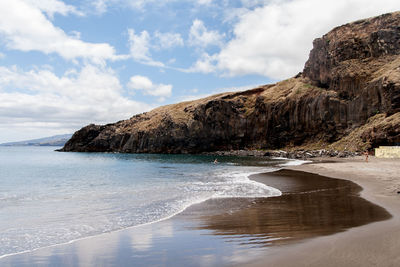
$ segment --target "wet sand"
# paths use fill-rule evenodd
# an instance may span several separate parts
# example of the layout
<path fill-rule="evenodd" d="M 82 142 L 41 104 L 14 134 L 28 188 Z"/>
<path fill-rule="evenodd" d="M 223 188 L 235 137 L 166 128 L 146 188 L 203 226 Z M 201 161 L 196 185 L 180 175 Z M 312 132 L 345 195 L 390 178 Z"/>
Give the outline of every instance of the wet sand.
<path fill-rule="evenodd" d="M 277 172 L 251 176 L 251 178 L 280 189 L 283 193 L 281 197 L 245 199 L 213 199 L 190 207 L 183 212 L 169 219 L 156 223 L 127 229 L 80 240 L 72 243 L 45 248 L 0 259 L 0 266 L 178 266 L 227 266 L 249 264 L 260 266 L 281 266 L 280 263 L 295 266 L 300 265 L 298 261 L 290 260 L 285 262 L 286 256 L 295 251 L 301 252 L 299 248 L 308 247 L 316 240 L 326 237 L 330 239 L 338 235 L 347 233 L 354 229 L 361 229 L 368 226 L 392 221 L 391 216 L 387 211 L 359 196 L 361 187 L 350 181 L 329 178 L 315 174 L 291 170 L 282 170 Z"/>
<path fill-rule="evenodd" d="M 332 179 L 315 174 L 300 171 L 288 170 L 281 170 L 276 172 L 254 175 L 249 178 L 282 190 L 283 196 L 253 200 L 245 207 L 241 207 L 247 200 L 219 200 L 209 201 L 205 207 L 209 210 L 203 210 L 200 216 L 202 225 L 195 228 L 213 230 L 213 234 L 230 236 L 253 235 L 251 241 L 243 240 L 241 244 L 249 244 L 260 247 L 270 247 L 294 243 L 300 240 L 317 236 L 328 235 L 372 222 L 389 219 L 391 215 L 384 209 L 360 197 L 361 187 L 352 182 L 339 179 Z M 221 212 L 221 206 L 223 210 L 232 210 L 232 206 L 237 207 L 235 212 Z M 215 202 L 214 208 L 210 207 L 212 202 Z M 193 209 L 198 209 L 197 207 L 189 208 L 187 212 Z M 213 209 L 215 214 L 206 214 L 212 213 Z"/>
<path fill-rule="evenodd" d="M 310 239 L 304 242 L 287 246 L 284 250 L 274 249 L 271 253 L 265 254 L 263 258 L 247 265 L 252 266 L 400 266 L 400 163 L 400 159 L 379 159 L 371 156 L 367 164 L 361 156 L 353 159 L 336 159 L 334 163 L 320 163 L 291 167 L 289 169 L 303 171 L 352 181 L 363 187 L 362 197 L 385 208 L 393 217 L 389 220 L 381 221 L 350 229 L 342 233 Z"/>

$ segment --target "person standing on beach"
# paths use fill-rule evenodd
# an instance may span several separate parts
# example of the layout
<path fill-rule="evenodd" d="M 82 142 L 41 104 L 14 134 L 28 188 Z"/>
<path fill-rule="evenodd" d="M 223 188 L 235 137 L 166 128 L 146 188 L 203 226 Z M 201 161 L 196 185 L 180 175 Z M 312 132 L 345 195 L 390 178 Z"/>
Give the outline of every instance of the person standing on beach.
<path fill-rule="evenodd" d="M 368 150 L 364 152 L 365 160 L 367 163 L 368 161 L 368 159 L 369 155 Z"/>

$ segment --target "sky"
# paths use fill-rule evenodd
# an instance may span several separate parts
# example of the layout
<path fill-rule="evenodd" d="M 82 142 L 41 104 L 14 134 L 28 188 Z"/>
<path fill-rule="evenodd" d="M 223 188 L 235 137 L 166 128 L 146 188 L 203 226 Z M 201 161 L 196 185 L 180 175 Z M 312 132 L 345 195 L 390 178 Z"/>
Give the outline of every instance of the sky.
<path fill-rule="evenodd" d="M 189 0 L 0 0 L 0 143 L 37 138 L 59 134 L 71 133 L 90 123 L 101 124 L 118 121 L 163 105 L 199 98 L 221 92 L 243 90 L 289 78 L 301 72 L 312 46 L 312 41 L 335 27 L 351 21 L 400 10 L 400 1 L 392 0 Z"/>

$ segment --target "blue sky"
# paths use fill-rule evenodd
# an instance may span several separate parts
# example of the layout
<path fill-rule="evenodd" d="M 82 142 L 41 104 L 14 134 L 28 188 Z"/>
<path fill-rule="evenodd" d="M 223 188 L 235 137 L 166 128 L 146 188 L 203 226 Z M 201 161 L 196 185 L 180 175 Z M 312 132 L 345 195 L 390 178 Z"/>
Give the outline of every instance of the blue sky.
<path fill-rule="evenodd" d="M 0 0 L 0 143 L 73 132 L 90 123 L 102 124 L 124 119 L 158 106 L 202 97 L 220 92 L 241 90 L 291 77 L 301 71 L 312 45 L 312 41 L 334 27 L 347 22 L 388 12 L 400 10 L 400 2 L 396 0 L 330 0 L 326 1 L 310 0 L 238 0 L 234 1 L 200 0 L 68 0 Z"/>

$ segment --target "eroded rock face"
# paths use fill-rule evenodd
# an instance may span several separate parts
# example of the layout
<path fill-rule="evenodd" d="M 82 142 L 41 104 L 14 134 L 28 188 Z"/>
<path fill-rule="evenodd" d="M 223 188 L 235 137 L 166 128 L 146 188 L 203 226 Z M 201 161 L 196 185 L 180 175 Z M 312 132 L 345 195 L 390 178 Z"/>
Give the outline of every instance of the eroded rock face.
<path fill-rule="evenodd" d="M 338 27 L 320 38 L 314 40 L 312 50 L 304 68 L 303 76 L 309 78 L 314 85 L 336 91 L 341 99 L 347 99 L 357 102 L 358 107 L 363 103 L 378 102 L 379 106 L 379 111 L 393 113 L 400 111 L 398 65 L 389 66 L 391 62 L 398 60 L 400 52 L 400 12 L 395 12 L 368 19 L 355 22 Z M 397 74 L 389 72 L 397 72 Z"/>
<path fill-rule="evenodd" d="M 340 26 L 315 41 L 302 75 L 272 85 L 268 85 L 238 93 L 225 93 L 198 100 L 161 107 L 146 113 L 134 116 L 130 119 L 103 126 L 89 125 L 76 132 L 64 147 L 62 151 L 109 151 L 135 153 L 197 153 L 206 151 L 272 148 L 300 145 L 313 142 L 332 143 L 339 140 L 366 123 L 369 118 L 379 113 L 387 117 L 399 113 L 400 107 L 400 12 L 397 12 Z M 400 142 L 399 125 L 380 124 L 379 129 L 364 131 L 361 138 L 371 146 Z"/>
<path fill-rule="evenodd" d="M 328 88 L 342 89 L 340 82 L 348 82 L 340 80 L 348 75 L 356 86 L 368 80 L 368 76 L 378 68 L 382 64 L 370 64 L 372 60 L 382 56 L 395 55 L 399 55 L 400 51 L 400 35 L 399 12 L 382 15 L 374 18 L 358 21 L 335 28 L 321 38 L 314 39 L 313 47 L 308 60 L 305 65 L 303 73 L 305 77 L 309 78 L 323 88 Z M 355 66 L 351 60 L 357 60 L 364 66 Z M 366 71 L 366 73 L 361 73 L 361 71 Z M 342 88 L 346 90 L 351 88 Z M 354 74 L 358 74 L 356 78 Z"/>

